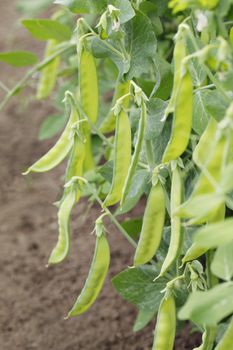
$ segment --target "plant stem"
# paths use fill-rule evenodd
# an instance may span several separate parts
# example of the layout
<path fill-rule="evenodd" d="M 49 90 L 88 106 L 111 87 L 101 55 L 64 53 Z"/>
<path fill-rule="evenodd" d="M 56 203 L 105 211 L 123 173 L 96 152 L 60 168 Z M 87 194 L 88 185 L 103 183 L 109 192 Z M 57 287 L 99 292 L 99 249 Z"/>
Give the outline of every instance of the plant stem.
<path fill-rule="evenodd" d="M 3 100 L 0 104 L 0 109 L 1 111 L 8 102 L 18 91 L 22 89 L 29 79 L 38 71 L 42 69 L 54 59 L 68 50 L 73 47 L 75 47 L 74 43 L 69 42 L 71 43 L 67 44 L 57 51 L 52 55 L 45 59 L 41 62 L 28 71 L 24 77 L 10 90 L 8 92 Z"/>

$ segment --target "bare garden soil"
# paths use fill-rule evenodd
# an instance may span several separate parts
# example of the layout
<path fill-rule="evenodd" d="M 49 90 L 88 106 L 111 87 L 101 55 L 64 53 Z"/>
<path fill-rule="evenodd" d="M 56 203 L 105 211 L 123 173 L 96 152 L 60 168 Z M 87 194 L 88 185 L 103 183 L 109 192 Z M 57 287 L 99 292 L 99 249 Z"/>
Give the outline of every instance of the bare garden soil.
<path fill-rule="evenodd" d="M 154 321 L 140 333 L 133 333 L 132 328 L 136 313 L 136 309 L 121 299 L 111 285 L 111 278 L 132 262 L 133 250 L 111 225 L 109 237 L 111 246 L 111 265 L 110 274 L 99 299 L 89 312 L 78 318 L 64 321 L 64 317 L 74 301 L 85 280 L 87 274 L 94 248 L 94 239 L 90 234 L 93 228 L 93 222 L 100 212 L 99 206 L 93 207 L 89 210 L 87 202 L 83 199 L 72 217 L 72 250 L 69 258 L 59 266 L 46 268 L 47 259 L 56 241 L 57 235 L 56 210 L 52 203 L 57 200 L 62 183 L 61 176 L 64 170 L 64 165 L 50 173 L 25 178 L 20 174 L 24 169 L 47 150 L 55 141 L 37 142 L 38 129 L 42 121 L 51 110 L 48 102 L 44 103 L 33 102 L 28 92 L 12 100 L 1 114 L 0 123 L 0 201 L 1 205 L 0 216 L 0 350 L 144 350 L 151 349 L 153 335 Z M 0 1 L 1 22 L 0 43 L 0 50 L 31 49 L 41 55 L 43 47 L 35 43 L 16 21 L 19 15 L 15 12 L 14 1 Z M 201 341 L 199 336 L 189 336 L 188 327 L 177 337 L 176 350 L 190 350 Z M 16 71 L 0 64 L 1 79 L 11 86 L 25 71 Z"/>

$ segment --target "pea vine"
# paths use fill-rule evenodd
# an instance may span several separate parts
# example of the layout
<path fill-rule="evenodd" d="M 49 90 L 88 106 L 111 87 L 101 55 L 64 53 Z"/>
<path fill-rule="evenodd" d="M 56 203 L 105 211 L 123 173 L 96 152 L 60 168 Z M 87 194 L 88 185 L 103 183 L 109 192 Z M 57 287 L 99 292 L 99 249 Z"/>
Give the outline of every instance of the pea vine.
<path fill-rule="evenodd" d="M 7 93 L 0 104 L 0 110 L 30 82 L 32 77 L 37 77 L 36 98 L 40 100 L 49 98 L 59 112 L 58 116 L 50 116 L 43 122 L 39 134 L 41 140 L 52 137 L 63 130 L 55 145 L 43 156 L 27 169 L 24 174 L 50 171 L 67 158 L 67 164 L 63 192 L 58 202 L 58 240 L 49 258 L 48 264 L 60 264 L 68 255 L 71 242 L 70 215 L 82 196 L 100 205 L 100 215 L 95 224 L 96 247 L 86 282 L 67 318 L 79 315 L 87 311 L 96 300 L 104 284 L 110 264 L 110 252 L 106 222 L 107 216 L 135 249 L 132 266 L 112 278 L 113 285 L 123 298 L 136 305 L 139 311 L 134 327 L 135 332 L 141 329 L 157 316 L 153 349 L 169 350 L 174 348 L 177 331 L 186 319 L 203 334 L 199 350 L 228 350 L 232 348 L 233 330 L 233 281 L 233 175 L 232 147 L 233 143 L 233 0 L 97 0 L 55 0 L 54 13 L 50 19 L 28 18 L 22 20 L 22 24 L 35 39 L 47 42 L 44 57 L 38 64 L 38 57 L 30 51 L 0 52 L 0 61 L 16 67 L 32 65 L 24 77 L 12 88 L 7 87 L 5 82 L 0 82 L 0 87 Z M 143 195 L 147 199 L 143 217 L 133 217 L 133 208 L 141 205 Z M 34 7 L 23 1 L 20 8 L 33 15 L 40 9 L 39 3 Z M 41 1 L 41 7 L 51 6 L 51 1 Z M 130 219 L 125 221 L 123 215 L 130 212 Z"/>

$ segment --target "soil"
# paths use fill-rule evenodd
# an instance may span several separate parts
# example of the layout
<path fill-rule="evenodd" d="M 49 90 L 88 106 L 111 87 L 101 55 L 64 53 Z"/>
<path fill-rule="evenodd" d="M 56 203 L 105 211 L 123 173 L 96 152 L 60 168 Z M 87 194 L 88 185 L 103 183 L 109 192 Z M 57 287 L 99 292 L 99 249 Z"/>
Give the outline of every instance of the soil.
<path fill-rule="evenodd" d="M 0 190 L 1 205 L 0 218 L 0 269 L 1 273 L 0 286 L 0 350 L 7 350 L 142 350 L 151 349 L 153 335 L 154 321 L 141 332 L 133 333 L 132 328 L 136 314 L 136 308 L 122 300 L 111 285 L 110 278 L 131 263 L 133 250 L 113 227 L 109 227 L 111 250 L 111 270 L 103 291 L 98 300 L 89 312 L 80 317 L 64 321 L 64 316 L 72 305 L 85 280 L 87 274 L 94 248 L 94 238 L 90 235 L 95 218 L 101 213 L 98 206 L 89 209 L 86 201 L 82 200 L 73 216 L 72 225 L 72 247 L 70 256 L 62 265 L 46 268 L 47 259 L 56 241 L 57 233 L 56 208 L 51 204 L 57 200 L 62 183 L 61 177 L 64 171 L 64 165 L 49 173 L 26 178 L 21 175 L 22 171 L 49 148 L 55 140 L 46 141 L 42 143 L 37 140 L 38 130 L 43 119 L 50 111 L 49 102 L 34 102 L 28 92 L 11 101 L 1 114 L 0 125 L 1 134 L 0 173 L 1 177 Z M 29 49 L 41 54 L 43 45 L 36 43 L 16 21 L 19 17 L 14 8 L 15 1 L 1 1 L 0 5 L 1 19 L 0 50 Z M 177 338 L 176 350 L 192 349 L 200 340 L 200 336 L 190 337 L 187 326 Z M 1 80 L 11 87 L 24 72 L 24 69 L 16 70 L 1 64 Z"/>

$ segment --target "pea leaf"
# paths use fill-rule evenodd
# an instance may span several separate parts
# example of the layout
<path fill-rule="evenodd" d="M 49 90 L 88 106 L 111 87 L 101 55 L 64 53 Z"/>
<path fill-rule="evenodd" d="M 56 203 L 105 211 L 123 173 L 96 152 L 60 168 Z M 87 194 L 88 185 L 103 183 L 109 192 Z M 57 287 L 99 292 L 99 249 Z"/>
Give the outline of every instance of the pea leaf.
<path fill-rule="evenodd" d="M 154 282 L 153 283 L 153 279 L 159 274 L 159 270 L 155 267 L 146 265 L 145 266 L 129 268 L 116 275 L 112 280 L 113 285 L 121 296 L 128 301 L 133 304 L 138 306 L 142 310 L 150 310 L 154 312 L 158 311 L 159 304 L 163 296 L 161 292 L 165 287 L 167 281 L 165 278 L 161 278 Z"/>
<path fill-rule="evenodd" d="M 198 230 L 194 236 L 194 242 L 195 242 L 200 246 L 208 249 L 217 247 L 228 243 L 232 241 L 233 239 L 233 218 L 229 218 L 231 219 L 226 219 L 226 220 L 219 223 L 213 224 L 208 225 Z"/>
<path fill-rule="evenodd" d="M 230 192 L 233 188 L 233 175 L 232 177 L 233 171 L 233 163 L 231 163 L 227 165 L 224 170 L 222 180 L 221 178 L 220 188 L 226 193 Z"/>
<path fill-rule="evenodd" d="M 228 106 L 228 105 L 225 100 L 220 93 L 216 90 L 217 91 L 208 91 L 208 93 L 206 95 L 205 101 L 204 101 L 206 109 L 210 115 L 218 121 L 222 120 L 224 118 L 226 110 Z"/>
<path fill-rule="evenodd" d="M 223 283 L 215 287 L 208 291 L 202 292 L 198 291 L 191 294 L 188 299 L 185 305 L 181 309 L 178 316 L 182 321 L 188 319 L 199 325 L 213 326 L 215 325 L 224 318 L 232 314 L 233 310 L 233 283 L 231 282 L 229 283 Z"/>
<path fill-rule="evenodd" d="M 54 136 L 60 132 L 64 127 L 66 122 L 66 117 L 63 116 L 65 115 L 52 115 L 46 118 L 46 119 L 42 124 L 40 128 L 39 135 L 39 140 L 42 141 L 50 138 Z"/>
<path fill-rule="evenodd" d="M 194 131 L 199 135 L 201 135 L 204 131 L 208 123 L 210 116 L 210 115 L 206 107 L 206 98 L 208 98 L 209 92 L 207 91 L 198 91 L 194 94 L 193 101 L 193 124 L 192 126 Z"/>
<path fill-rule="evenodd" d="M 127 80 L 131 79 L 134 77 L 139 77 L 142 73 L 146 73 L 153 62 L 154 57 L 156 52 L 157 42 L 153 28 L 151 22 L 147 16 L 142 13 L 137 12 L 135 17 L 131 21 L 126 24 L 126 49 L 128 53 L 130 62 L 130 68 L 126 75 Z"/>
<path fill-rule="evenodd" d="M 109 0 L 108 3 L 113 5 L 120 10 L 120 14 L 119 16 L 121 24 L 123 24 L 127 22 L 132 19 L 135 15 L 135 12 L 129 0 Z"/>
<path fill-rule="evenodd" d="M 218 248 L 214 256 L 214 258 L 211 265 L 211 269 L 212 273 L 216 275 L 218 277 L 227 281 L 231 281 L 230 280 L 233 275 L 233 241 L 231 242 L 219 247 Z"/>
<path fill-rule="evenodd" d="M 141 330 L 153 319 L 155 315 L 155 311 L 154 310 L 146 309 L 139 309 L 139 311 L 136 319 L 135 322 L 133 329 L 134 332 L 137 332 Z"/>
<path fill-rule="evenodd" d="M 142 225 L 142 218 L 134 218 L 132 219 L 126 220 L 122 222 L 121 221 L 121 225 L 127 232 L 132 238 L 137 239 L 141 231 Z"/>
<path fill-rule="evenodd" d="M 22 22 L 23 26 L 30 32 L 35 39 L 41 40 L 45 40 L 54 39 L 58 41 L 65 41 L 70 39 L 71 35 L 71 31 L 69 27 L 55 20 L 49 19 L 23 19 Z"/>
<path fill-rule="evenodd" d="M 131 187 L 128 194 L 127 194 L 124 205 L 123 205 L 122 209 L 118 208 L 116 212 L 117 215 L 123 214 L 128 212 L 136 205 L 143 194 L 145 190 L 148 178 L 148 171 L 143 169 L 136 171 L 136 172 L 133 178 Z"/>
<path fill-rule="evenodd" d="M 26 51 L 16 51 L 14 52 L 4 52 L 0 53 L 0 61 L 8 64 L 15 67 L 20 67 L 29 66 L 35 64 L 38 60 L 36 55 L 30 52 Z"/>
<path fill-rule="evenodd" d="M 151 140 L 160 135 L 163 129 L 165 122 L 165 120 L 163 120 L 165 110 L 167 106 L 167 102 L 157 98 L 152 98 L 147 105 L 148 109 L 147 123 L 146 126 L 145 137 L 147 140 Z"/>

